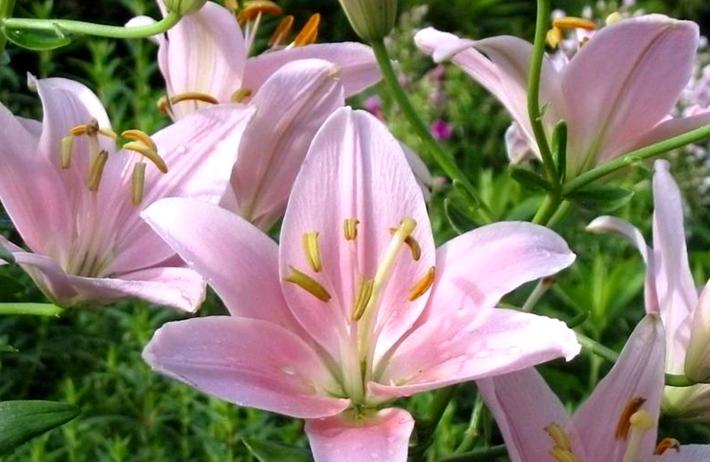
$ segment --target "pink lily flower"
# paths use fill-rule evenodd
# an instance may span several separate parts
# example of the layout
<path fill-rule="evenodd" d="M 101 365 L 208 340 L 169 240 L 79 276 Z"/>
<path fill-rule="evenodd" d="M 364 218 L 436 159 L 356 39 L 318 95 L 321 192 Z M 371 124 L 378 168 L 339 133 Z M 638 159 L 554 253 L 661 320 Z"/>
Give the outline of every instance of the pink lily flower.
<path fill-rule="evenodd" d="M 590 396 L 570 418 L 565 407 L 534 368 L 477 381 L 480 392 L 499 425 L 512 462 L 550 461 L 571 462 L 648 462 L 652 461 L 675 462 L 696 462 L 710 460 L 710 445 L 680 445 L 676 439 L 666 438 L 657 443 L 659 409 L 664 383 L 664 335 L 662 323 L 656 314 L 648 314 L 635 329 L 615 365 Z"/>
<path fill-rule="evenodd" d="M 250 108 L 216 108 L 193 115 L 156 133 L 152 138 L 136 130 L 126 131 L 122 136 L 133 140 L 117 151 L 114 145 L 116 135 L 111 129 L 109 118 L 99 100 L 88 88 L 76 82 L 57 78 L 38 80 L 30 77 L 30 86 L 39 91 L 44 113 L 42 122 L 16 117 L 0 104 L 0 200 L 29 250 L 24 249 L 0 236 L 0 243 L 26 271 L 49 299 L 63 307 L 108 302 L 125 298 L 139 298 L 189 311 L 195 311 L 205 296 L 205 280 L 175 257 L 175 252 L 139 218 L 139 213 L 157 198 L 187 196 L 217 203 L 222 197 L 234 159 L 233 149 L 253 112 Z"/>
<path fill-rule="evenodd" d="M 306 429 L 316 462 L 353 462 L 367 460 L 405 461 L 414 419 L 403 409 L 381 407 L 391 400 L 473 379 L 519 369 L 560 356 L 572 358 L 580 349 L 573 332 L 560 321 L 513 310 L 493 308 L 503 295 L 525 282 L 555 273 L 573 262 L 574 256 L 559 236 L 544 228 L 526 223 L 506 222 L 479 228 L 435 249 L 425 203 L 400 146 L 379 121 L 368 113 L 344 108 L 335 112 L 318 132 L 294 186 L 283 223 L 279 245 L 243 219 L 223 209 L 187 199 L 166 199 L 153 204 L 142 216 L 192 267 L 204 275 L 229 309 L 231 316 L 209 317 L 169 323 L 158 330 L 144 351 L 144 359 L 156 370 L 221 399 L 306 420 Z"/>
<path fill-rule="evenodd" d="M 629 151 L 682 133 L 710 123 L 710 110 L 691 117 L 675 119 L 668 117 L 682 93 L 691 76 L 699 34 L 697 24 L 655 14 L 624 19 L 601 29 L 592 36 L 561 70 L 556 68 L 547 56 L 544 61 L 541 79 L 540 105 L 544 108 L 543 123 L 548 138 L 558 121 L 565 120 L 568 126 L 567 176 L 574 176 L 596 165 L 604 163 Z M 532 45 L 524 40 L 510 36 L 501 36 L 474 41 L 428 28 L 417 33 L 415 40 L 419 48 L 439 62 L 450 59 L 500 100 L 510 113 L 535 153 L 539 156 L 527 111 L 527 78 Z M 516 150 L 518 160 L 521 151 Z"/>
<path fill-rule="evenodd" d="M 664 323 L 666 335 L 666 372 L 670 374 L 684 374 L 698 382 L 710 380 L 710 360 L 708 356 L 710 336 L 708 318 L 710 314 L 709 294 L 707 288 L 700 299 L 694 284 L 688 261 L 683 221 L 683 205 L 679 189 L 669 171 L 668 163 L 663 160 L 656 160 L 653 187 L 655 209 L 653 219 L 653 249 L 648 247 L 640 231 L 624 220 L 608 216 L 599 217 L 589 224 L 587 230 L 594 232 L 614 232 L 626 238 L 637 247 L 647 265 L 646 282 L 646 311 L 660 315 Z M 691 387 L 667 387 L 663 402 L 665 412 L 680 418 L 710 421 L 710 385 L 699 384 Z"/>
<path fill-rule="evenodd" d="M 177 119 L 211 104 L 247 103 L 256 107 L 256 114 L 246 129 L 232 173 L 231 184 L 222 205 L 264 229 L 268 229 L 283 215 L 290 190 L 313 137 L 328 116 L 345 103 L 345 98 L 374 84 L 381 78 L 372 50 L 359 43 L 313 44 L 275 49 L 255 57 L 247 57 L 260 19 L 249 22 L 245 37 L 233 13 L 210 1 L 198 12 L 184 19 L 159 40 L 159 64 L 167 85 L 169 100 L 166 110 Z"/>

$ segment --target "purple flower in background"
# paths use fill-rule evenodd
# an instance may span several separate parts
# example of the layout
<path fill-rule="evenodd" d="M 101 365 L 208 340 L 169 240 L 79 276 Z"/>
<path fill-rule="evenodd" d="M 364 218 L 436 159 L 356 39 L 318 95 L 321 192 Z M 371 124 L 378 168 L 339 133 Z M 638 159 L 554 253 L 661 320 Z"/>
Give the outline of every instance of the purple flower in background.
<path fill-rule="evenodd" d="M 434 138 L 438 140 L 450 140 L 453 135 L 453 128 L 449 123 L 442 119 L 436 119 L 431 125 L 430 130 Z"/>

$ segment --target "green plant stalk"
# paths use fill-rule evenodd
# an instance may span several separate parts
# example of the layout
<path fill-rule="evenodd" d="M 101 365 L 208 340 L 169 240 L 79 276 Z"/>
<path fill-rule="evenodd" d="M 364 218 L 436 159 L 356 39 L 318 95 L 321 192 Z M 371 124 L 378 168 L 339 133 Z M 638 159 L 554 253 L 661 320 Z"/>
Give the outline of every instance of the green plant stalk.
<path fill-rule="evenodd" d="M 0 21 L 11 16 L 14 9 L 15 4 L 15 0 L 0 0 Z M 7 40 L 4 34 L 0 33 L 0 63 L 3 53 L 4 53 Z"/>
<path fill-rule="evenodd" d="M 54 317 L 58 316 L 63 312 L 62 308 L 52 304 L 30 303 L 0 303 L 0 315 L 24 315 L 47 316 Z"/>
<path fill-rule="evenodd" d="M 673 374 L 665 374 L 665 383 L 667 386 L 680 387 L 689 387 L 697 384 L 684 375 L 680 374 L 679 375 Z"/>
<path fill-rule="evenodd" d="M 401 87 L 383 40 L 371 42 L 374 52 L 388 89 L 414 130 L 427 147 L 434 159 L 446 174 L 452 179 L 461 182 L 469 195 L 477 200 L 479 207 L 478 211 L 486 222 L 493 222 L 491 212 L 487 205 L 483 202 L 472 185 L 447 152 L 443 150 L 439 144 L 432 136 L 426 125 L 421 119 L 406 93 Z"/>
<path fill-rule="evenodd" d="M 451 455 L 441 458 L 436 462 L 464 462 L 487 461 L 493 460 L 493 459 L 507 454 L 507 450 L 505 445 L 499 445 L 481 449 L 479 449 L 465 453 Z"/>
<path fill-rule="evenodd" d="M 435 391 L 429 407 L 429 412 L 426 418 L 418 419 L 417 432 L 417 445 L 410 450 L 410 461 L 426 461 L 425 453 L 432 443 L 434 433 L 445 411 L 453 397 L 457 389 L 457 385 L 455 385 Z"/>
<path fill-rule="evenodd" d="M 483 401 L 479 393 L 476 397 L 469 425 L 465 432 L 464 437 L 455 451 L 458 454 L 466 453 L 471 450 L 480 434 L 480 427 L 484 408 Z"/>
<path fill-rule="evenodd" d="M 666 140 L 629 152 L 614 160 L 606 163 L 584 173 L 571 180 L 564 185 L 562 192 L 564 197 L 591 183 L 620 169 L 641 161 L 652 158 L 672 150 L 710 138 L 710 125 L 707 125 Z"/>
<path fill-rule="evenodd" d="M 49 19 L 15 18 L 2 19 L 0 25 L 5 28 L 54 32 L 58 31 L 68 33 L 120 39 L 140 39 L 164 33 L 177 24 L 182 17 L 176 12 L 170 12 L 161 20 L 151 25 L 132 27 L 126 27 L 96 24 L 87 22 L 71 20 Z"/>

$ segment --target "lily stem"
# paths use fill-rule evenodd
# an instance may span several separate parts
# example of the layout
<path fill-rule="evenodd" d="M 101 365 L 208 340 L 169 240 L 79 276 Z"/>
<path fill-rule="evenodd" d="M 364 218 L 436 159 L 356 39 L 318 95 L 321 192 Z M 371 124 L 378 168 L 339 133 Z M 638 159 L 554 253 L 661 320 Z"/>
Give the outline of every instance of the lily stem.
<path fill-rule="evenodd" d="M 171 11 L 161 20 L 149 25 L 133 27 L 112 26 L 72 20 L 50 19 L 16 18 L 1 19 L 0 25 L 4 28 L 53 32 L 96 36 L 120 39 L 140 39 L 164 33 L 177 24 L 182 17 L 178 13 Z"/>
<path fill-rule="evenodd" d="M 15 0 L 0 0 L 0 21 L 1 21 L 10 16 L 11 16 L 14 9 L 15 4 Z M 2 63 L 2 57 L 4 53 L 7 40 L 4 34 L 0 30 L 0 66 Z"/>
<path fill-rule="evenodd" d="M 503 456 L 507 454 L 507 450 L 505 445 L 499 445 L 481 449 L 479 449 L 464 453 L 456 454 L 444 457 L 438 460 L 437 462 L 464 462 L 487 461 L 497 457 Z"/>
<path fill-rule="evenodd" d="M 434 159 L 443 171 L 452 179 L 460 182 L 467 192 L 478 204 L 478 210 L 482 218 L 487 222 L 493 221 L 491 212 L 489 208 L 478 195 L 477 191 L 456 164 L 453 159 L 439 144 L 433 137 L 426 125 L 419 116 L 411 101 L 400 84 L 396 73 L 392 65 L 389 54 L 383 40 L 371 42 L 373 49 L 388 89 L 412 127 L 427 148 Z"/>
<path fill-rule="evenodd" d="M 434 392 L 432 401 L 429 407 L 429 414 L 423 419 L 417 419 L 419 423 L 417 427 L 417 445 L 410 450 L 410 461 L 417 462 L 426 460 L 425 454 L 433 441 L 434 434 L 445 411 L 454 396 L 457 389 L 456 385 L 441 389 Z"/>
<path fill-rule="evenodd" d="M 62 308 L 52 304 L 32 303 L 0 303 L 0 315 L 29 315 L 55 317 L 58 316 L 63 312 Z"/>
<path fill-rule="evenodd" d="M 458 454 L 462 454 L 471 450 L 480 434 L 480 427 L 484 412 L 484 404 L 479 392 L 476 397 L 469 425 L 464 435 L 464 438 L 455 451 Z"/>

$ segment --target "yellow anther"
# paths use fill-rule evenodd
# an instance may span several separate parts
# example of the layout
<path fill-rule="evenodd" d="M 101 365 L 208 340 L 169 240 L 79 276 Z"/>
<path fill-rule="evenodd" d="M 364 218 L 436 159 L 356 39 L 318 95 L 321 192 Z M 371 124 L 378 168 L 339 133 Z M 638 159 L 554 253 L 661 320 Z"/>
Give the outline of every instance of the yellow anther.
<path fill-rule="evenodd" d="M 553 27 L 559 29 L 575 29 L 596 30 L 596 24 L 592 21 L 583 18 L 575 17 L 561 17 L 553 20 Z"/>
<path fill-rule="evenodd" d="M 61 150 L 60 164 L 62 169 L 69 169 L 71 166 L 72 155 L 74 136 L 70 135 L 62 138 L 61 143 Z"/>
<path fill-rule="evenodd" d="M 546 37 L 546 41 L 548 45 L 552 48 L 556 48 L 562 40 L 563 36 L 562 37 L 562 32 L 559 28 L 553 27 L 547 31 Z"/>
<path fill-rule="evenodd" d="M 138 162 L 134 164 L 132 175 L 132 204 L 137 207 L 142 202 L 144 193 L 146 164 L 143 162 Z"/>
<path fill-rule="evenodd" d="M 563 427 L 556 423 L 553 423 L 544 428 L 545 431 L 550 437 L 554 442 L 556 446 L 567 450 L 571 450 L 571 442 L 568 434 Z"/>
<path fill-rule="evenodd" d="M 106 137 L 115 141 L 118 137 L 116 133 L 111 129 L 107 128 L 99 128 L 98 133 Z"/>
<path fill-rule="evenodd" d="M 127 138 L 131 140 L 140 142 L 157 153 L 158 149 L 151 137 L 144 132 L 136 129 L 130 129 L 132 130 L 127 130 L 121 133 L 121 137 Z"/>
<path fill-rule="evenodd" d="M 615 438 L 618 440 L 627 440 L 631 424 L 631 418 L 641 407 L 646 401 L 646 399 L 642 397 L 636 397 L 628 403 L 620 415 L 615 432 Z"/>
<path fill-rule="evenodd" d="M 292 29 L 294 22 L 294 16 L 288 15 L 283 18 L 275 30 L 268 42 L 269 47 L 275 47 L 280 45 L 285 42 Z"/>
<path fill-rule="evenodd" d="M 164 114 L 170 114 L 171 110 L 171 107 L 169 99 L 166 95 L 162 95 L 158 100 L 156 104 L 157 107 L 160 112 Z"/>
<path fill-rule="evenodd" d="M 140 154 L 152 162 L 162 173 L 168 173 L 168 168 L 164 160 L 160 157 L 158 153 L 150 147 L 138 141 L 132 141 L 123 145 L 123 149 L 132 151 L 136 152 Z"/>
<path fill-rule="evenodd" d="M 187 101 L 191 101 L 202 102 L 212 104 L 219 104 L 219 101 L 214 97 L 210 95 L 205 93 L 195 92 L 186 92 L 170 97 L 168 101 L 168 107 L 183 102 Z"/>
<path fill-rule="evenodd" d="M 665 438 L 660 441 L 656 448 L 654 452 L 655 455 L 662 455 L 667 451 L 671 449 L 675 450 L 676 452 L 680 452 L 680 445 L 679 441 L 673 438 Z"/>
<path fill-rule="evenodd" d="M 345 239 L 349 241 L 355 240 L 358 232 L 357 227 L 360 221 L 355 218 L 351 218 L 344 220 L 344 231 Z"/>
<path fill-rule="evenodd" d="M 238 21 L 242 24 L 253 21 L 260 15 L 265 15 L 263 14 L 278 16 L 282 14 L 283 12 L 282 8 L 272 1 L 264 0 L 253 0 L 247 2 L 239 13 L 238 16 Z"/>
<path fill-rule="evenodd" d="M 303 28 L 295 38 L 293 42 L 294 46 L 298 47 L 308 45 L 316 42 L 318 35 L 318 30 L 321 18 L 320 14 L 316 13 L 311 16 Z"/>
<path fill-rule="evenodd" d="M 425 276 L 420 279 L 414 286 L 411 290 L 408 298 L 409 301 L 413 301 L 423 295 L 426 291 L 430 289 L 435 279 L 435 267 L 430 267 Z"/>
<path fill-rule="evenodd" d="M 623 20 L 623 16 L 618 12 L 614 12 L 607 16 L 605 22 L 606 26 L 615 24 Z"/>
<path fill-rule="evenodd" d="M 231 101 L 235 103 L 240 103 L 244 101 L 252 95 L 252 90 L 247 88 L 240 88 L 233 93 L 231 97 Z"/>
<path fill-rule="evenodd" d="M 85 124 L 80 124 L 73 127 L 70 130 L 71 135 L 76 136 L 80 136 L 84 135 L 93 136 L 97 134 L 99 130 L 99 124 L 97 119 L 91 119 L 89 123 Z"/>
<path fill-rule="evenodd" d="M 233 13 L 235 13 L 239 8 L 239 4 L 238 0 L 225 0 L 224 5 L 224 7 Z"/>
<path fill-rule="evenodd" d="M 374 279 L 363 278 L 360 283 L 351 316 L 352 321 L 359 321 L 362 317 L 372 297 L 374 283 Z"/>
<path fill-rule="evenodd" d="M 569 450 L 562 448 L 558 446 L 554 446 L 549 452 L 549 453 L 556 461 L 561 462 L 581 462 L 579 458 L 575 454 Z"/>
<path fill-rule="evenodd" d="M 331 298 L 331 296 L 327 290 L 319 283 L 317 281 L 306 274 L 298 270 L 292 266 L 289 266 L 290 274 L 283 280 L 297 285 L 318 299 L 324 302 L 328 302 Z"/>
<path fill-rule="evenodd" d="M 92 161 L 89 168 L 89 177 L 88 175 L 87 185 L 90 191 L 97 191 L 99 187 L 103 172 L 108 159 L 108 152 L 102 149 Z"/>
<path fill-rule="evenodd" d="M 418 261 L 421 257 L 421 248 L 418 242 L 415 238 L 410 235 L 406 238 L 404 242 L 410 249 L 413 260 Z M 394 235 L 394 234 L 399 229 L 395 228 L 390 228 L 390 233 Z"/>
<path fill-rule="evenodd" d="M 310 232 L 303 235 L 303 242 L 304 250 L 309 263 L 314 272 L 320 272 L 322 269 L 322 264 L 318 240 L 319 236 L 319 232 Z"/>

